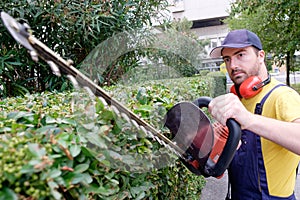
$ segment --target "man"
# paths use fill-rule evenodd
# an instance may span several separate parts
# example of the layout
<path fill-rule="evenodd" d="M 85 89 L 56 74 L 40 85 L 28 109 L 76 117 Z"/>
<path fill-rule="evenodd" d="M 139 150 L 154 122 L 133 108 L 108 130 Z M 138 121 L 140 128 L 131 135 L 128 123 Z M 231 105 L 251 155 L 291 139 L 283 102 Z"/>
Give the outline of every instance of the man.
<path fill-rule="evenodd" d="M 234 84 L 232 89 L 237 94 L 230 93 L 214 98 L 209 105 L 209 111 L 215 119 L 225 125 L 228 118 L 233 118 L 241 125 L 242 131 L 241 145 L 237 151 L 230 165 L 228 172 L 231 188 L 231 195 L 232 199 L 252 200 L 266 199 L 270 200 L 277 199 L 295 199 L 294 191 L 296 176 L 296 170 L 299 162 L 300 148 L 300 97 L 298 93 L 289 87 L 282 84 L 269 75 L 264 61 L 265 57 L 265 53 L 262 49 L 261 42 L 257 35 L 250 31 L 243 29 L 229 32 L 221 46 L 214 48 L 209 55 L 213 58 L 222 57 L 225 63 L 229 75 Z"/>

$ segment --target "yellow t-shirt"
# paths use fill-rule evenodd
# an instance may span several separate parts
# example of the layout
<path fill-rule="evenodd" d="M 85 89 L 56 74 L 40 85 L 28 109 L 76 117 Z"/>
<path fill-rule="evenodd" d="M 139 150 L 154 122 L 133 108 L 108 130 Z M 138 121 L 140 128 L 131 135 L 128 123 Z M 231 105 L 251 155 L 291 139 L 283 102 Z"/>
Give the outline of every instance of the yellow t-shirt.
<path fill-rule="evenodd" d="M 266 171 L 266 175 L 268 184 L 269 193 L 273 196 L 285 197 L 289 196 L 293 193 L 295 185 L 296 175 L 296 169 L 300 160 L 300 156 L 297 155 L 289 151 L 281 146 L 274 143 L 264 138 L 261 138 L 261 142 L 263 158 Z M 262 116 L 277 119 L 283 121 L 291 122 L 296 119 L 300 118 L 300 96 L 297 92 L 290 88 L 286 86 L 282 86 L 275 89 L 267 99 L 263 106 Z M 241 100 L 244 105 L 250 112 L 254 113 L 255 107 L 262 99 L 272 88 L 281 83 L 271 77 L 271 82 L 264 87 L 261 92 L 254 97 L 249 99 L 243 99 Z M 300 129 L 299 132 L 300 135 Z"/>

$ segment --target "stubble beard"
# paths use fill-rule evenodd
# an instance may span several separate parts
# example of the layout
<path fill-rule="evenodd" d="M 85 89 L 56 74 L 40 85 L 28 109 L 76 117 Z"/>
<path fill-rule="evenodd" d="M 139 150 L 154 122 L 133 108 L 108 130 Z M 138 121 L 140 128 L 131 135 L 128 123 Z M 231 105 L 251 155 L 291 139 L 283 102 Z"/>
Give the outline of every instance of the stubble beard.
<path fill-rule="evenodd" d="M 232 77 L 234 77 L 234 78 L 231 78 L 234 84 L 235 85 L 239 87 L 246 79 L 252 76 L 258 76 L 259 74 L 259 63 L 257 62 L 249 69 L 252 69 L 248 72 L 244 71 L 245 70 L 237 69 L 233 70 L 232 73 Z M 235 73 L 240 73 L 242 74 L 238 75 L 235 77 L 234 76 Z"/>

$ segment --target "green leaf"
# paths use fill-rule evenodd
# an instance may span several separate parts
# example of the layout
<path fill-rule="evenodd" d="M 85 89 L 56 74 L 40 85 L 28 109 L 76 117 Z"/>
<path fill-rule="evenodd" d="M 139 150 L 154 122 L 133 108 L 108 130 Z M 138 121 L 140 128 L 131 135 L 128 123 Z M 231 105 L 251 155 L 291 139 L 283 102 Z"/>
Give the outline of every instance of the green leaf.
<path fill-rule="evenodd" d="M 28 146 L 30 152 L 34 157 L 41 158 L 46 155 L 46 153 L 45 149 L 40 147 L 39 144 L 33 143 L 29 143 Z"/>
<path fill-rule="evenodd" d="M 101 114 L 101 117 L 105 120 L 109 121 L 113 119 L 114 119 L 114 112 L 109 110 L 103 110 Z"/>
<path fill-rule="evenodd" d="M 95 123 L 93 122 L 89 122 L 91 123 L 82 124 L 83 127 L 88 130 L 93 130 L 95 127 Z"/>
<path fill-rule="evenodd" d="M 87 156 L 88 157 L 97 157 L 98 154 L 94 151 L 93 152 L 90 148 L 84 147 L 82 147 L 82 150 L 83 154 Z"/>
<path fill-rule="evenodd" d="M 117 160 L 122 160 L 122 156 L 118 153 L 114 151 L 108 150 L 107 151 L 108 154 L 112 159 Z"/>
<path fill-rule="evenodd" d="M 151 112 L 153 108 L 152 107 L 151 105 L 142 105 L 140 106 L 136 109 L 134 110 L 138 111 Z"/>
<path fill-rule="evenodd" d="M 49 174 L 49 178 L 53 178 L 53 179 L 58 177 L 63 173 L 61 171 L 57 169 L 54 169 L 50 171 Z"/>
<path fill-rule="evenodd" d="M 60 134 L 57 136 L 58 139 L 67 141 L 67 139 L 68 141 L 70 137 L 70 133 L 66 132 L 64 132 Z"/>
<path fill-rule="evenodd" d="M 79 155 L 81 151 L 81 146 L 76 144 L 75 145 L 71 145 L 70 150 L 70 154 L 71 152 L 72 157 L 75 157 Z"/>
<path fill-rule="evenodd" d="M 10 183 L 14 183 L 16 180 L 16 178 L 14 174 L 12 173 L 4 172 L 3 174 L 5 179 L 7 179 Z"/>
<path fill-rule="evenodd" d="M 50 186 L 50 191 L 54 198 L 55 199 L 61 199 L 62 197 L 62 196 L 57 190 L 57 188 L 59 188 L 58 184 L 53 181 L 49 181 L 48 184 L 49 188 Z"/>
<path fill-rule="evenodd" d="M 139 89 L 137 95 L 136 94 L 136 99 L 137 99 L 139 103 L 143 105 L 147 103 L 148 100 L 146 92 L 146 89 L 142 87 L 142 88 Z"/>
<path fill-rule="evenodd" d="M 53 124 L 58 122 L 53 118 L 51 116 L 47 116 L 45 122 L 46 120 L 46 124 Z"/>
<path fill-rule="evenodd" d="M 130 192 L 131 192 L 134 197 L 135 195 L 135 199 L 143 199 L 145 196 L 145 191 L 147 191 L 155 186 L 150 182 L 145 182 L 140 185 L 142 186 L 132 187 L 130 188 Z"/>
<path fill-rule="evenodd" d="M 79 173 L 81 173 L 85 171 L 89 168 L 89 164 L 78 164 L 80 165 L 76 165 L 74 169 L 74 172 Z"/>
<path fill-rule="evenodd" d="M 73 173 L 73 178 L 72 176 L 71 182 L 72 184 L 76 184 L 81 183 L 88 184 L 92 182 L 92 180 L 91 176 L 87 173 L 80 174 L 76 173 Z"/>
<path fill-rule="evenodd" d="M 0 200 L 18 200 L 17 194 L 13 193 L 15 192 L 10 189 L 6 187 L 5 187 L 1 189 L 0 192 Z"/>
<path fill-rule="evenodd" d="M 102 159 L 98 157 L 96 157 L 97 159 L 98 160 L 104 165 L 107 167 L 111 167 L 111 162 L 108 160 Z"/>
<path fill-rule="evenodd" d="M 136 163 L 136 159 L 131 155 L 123 155 L 122 158 L 122 162 L 128 165 L 129 166 L 134 165 Z"/>
<path fill-rule="evenodd" d="M 10 132 L 11 130 L 11 128 L 9 127 L 1 127 L 0 129 L 0 133 Z"/>
<path fill-rule="evenodd" d="M 50 189 L 54 189 L 59 188 L 59 186 L 56 182 L 52 181 L 50 181 L 49 180 L 48 185 L 50 188 Z"/>
<path fill-rule="evenodd" d="M 115 176 L 115 172 L 113 172 L 105 174 L 105 178 L 109 179 L 109 180 L 113 178 Z"/>
<path fill-rule="evenodd" d="M 34 172 L 35 171 L 33 165 L 29 164 L 25 164 L 27 165 L 23 165 L 20 171 L 21 173 L 26 174 L 30 174 Z"/>
<path fill-rule="evenodd" d="M 82 183 L 87 185 L 91 183 L 92 183 L 93 180 L 90 174 L 86 173 L 85 174 L 84 172 L 83 177 Z"/>
<path fill-rule="evenodd" d="M 43 126 L 37 129 L 36 128 L 36 133 L 47 133 L 47 132 L 52 130 L 57 129 L 56 125 L 45 125 L 47 126 Z"/>
<path fill-rule="evenodd" d="M 96 100 L 96 106 L 95 104 L 96 112 L 97 113 L 98 113 L 104 109 L 104 105 L 102 101 L 98 98 Z"/>
<path fill-rule="evenodd" d="M 17 120 L 23 117 L 33 117 L 34 114 L 32 113 L 27 112 L 23 111 L 18 111 L 20 112 L 12 112 L 8 114 L 8 118 L 11 119 Z"/>
<path fill-rule="evenodd" d="M 65 124 L 70 124 L 68 125 L 76 126 L 77 124 L 75 120 L 68 118 L 64 118 L 66 119 L 62 119 L 61 122 Z"/>
<path fill-rule="evenodd" d="M 131 187 L 130 190 L 131 194 L 136 198 L 134 199 L 142 199 L 140 198 L 145 196 L 145 195 L 144 191 L 146 190 L 142 187 Z"/>
<path fill-rule="evenodd" d="M 108 186 L 106 187 L 102 186 L 98 187 L 98 186 L 93 185 L 89 187 L 88 190 L 90 192 L 101 195 L 106 196 L 107 196 L 107 197 L 117 193 L 119 190 L 119 188 L 117 187 L 113 187 L 113 188 Z"/>
<path fill-rule="evenodd" d="M 137 200 L 139 200 L 144 199 L 145 195 L 145 193 L 146 192 L 142 191 L 139 193 L 138 194 L 135 198 Z"/>
<path fill-rule="evenodd" d="M 98 135 L 94 133 L 89 133 L 85 135 L 85 138 L 91 143 L 102 149 L 107 149 L 107 144 L 106 146 L 105 140 Z"/>

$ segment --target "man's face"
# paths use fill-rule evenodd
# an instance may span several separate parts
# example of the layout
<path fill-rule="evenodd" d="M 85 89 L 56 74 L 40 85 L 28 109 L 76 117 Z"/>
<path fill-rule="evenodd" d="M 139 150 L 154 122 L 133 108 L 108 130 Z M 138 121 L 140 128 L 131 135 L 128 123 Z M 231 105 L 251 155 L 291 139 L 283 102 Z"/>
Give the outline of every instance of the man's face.
<path fill-rule="evenodd" d="M 249 46 L 251 47 L 239 48 L 224 48 L 222 52 L 223 59 L 226 65 L 227 70 L 230 77 L 233 82 L 237 85 L 239 85 L 250 76 L 259 76 L 261 66 L 264 61 L 264 53 L 261 49 L 261 51 L 256 51 L 253 47 Z"/>

